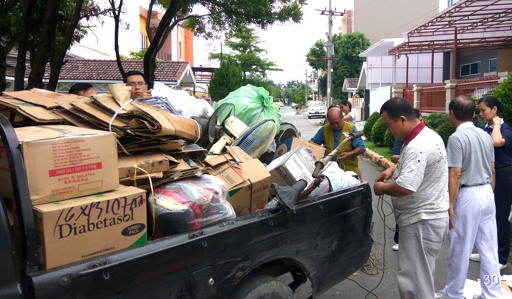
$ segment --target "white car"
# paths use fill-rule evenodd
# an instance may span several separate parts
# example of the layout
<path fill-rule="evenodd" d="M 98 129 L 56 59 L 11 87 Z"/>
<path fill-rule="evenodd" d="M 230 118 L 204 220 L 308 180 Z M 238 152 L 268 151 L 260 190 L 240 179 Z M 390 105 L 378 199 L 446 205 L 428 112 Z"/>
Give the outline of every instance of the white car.
<path fill-rule="evenodd" d="M 314 117 L 319 117 L 324 118 L 326 117 L 327 109 L 323 102 L 321 101 L 311 101 L 308 107 L 308 119 L 310 119 Z"/>
<path fill-rule="evenodd" d="M 294 108 L 298 105 L 294 102 L 292 102 L 291 107 Z"/>

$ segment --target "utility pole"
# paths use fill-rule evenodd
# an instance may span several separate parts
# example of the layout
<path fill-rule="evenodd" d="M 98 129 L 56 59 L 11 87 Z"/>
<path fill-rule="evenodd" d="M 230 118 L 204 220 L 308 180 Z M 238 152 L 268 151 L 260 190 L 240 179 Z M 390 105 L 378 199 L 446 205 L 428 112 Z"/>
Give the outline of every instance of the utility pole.
<path fill-rule="evenodd" d="M 307 104 L 308 97 L 307 94 L 308 89 L 307 86 L 307 67 L 305 70 L 305 76 L 306 74 L 305 81 L 305 104 Z"/>
<path fill-rule="evenodd" d="M 328 64 L 327 68 L 327 95 L 326 106 L 330 106 L 332 103 L 332 74 L 333 54 L 332 34 L 333 16 L 343 16 L 345 12 L 337 12 L 335 8 L 334 12 L 331 8 L 331 0 L 329 0 L 329 9 L 327 12 L 325 9 L 321 11 L 321 15 L 328 14 L 328 22 L 327 45 L 327 60 Z"/>

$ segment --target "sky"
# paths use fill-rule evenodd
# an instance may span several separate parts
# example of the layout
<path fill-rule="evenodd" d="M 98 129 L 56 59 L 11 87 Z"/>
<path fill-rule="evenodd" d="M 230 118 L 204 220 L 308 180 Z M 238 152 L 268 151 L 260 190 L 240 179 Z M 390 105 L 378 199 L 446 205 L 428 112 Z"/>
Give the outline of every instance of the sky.
<path fill-rule="evenodd" d="M 308 0 L 309 5 L 303 6 L 303 19 L 300 23 L 276 24 L 265 31 L 258 30 L 258 34 L 260 41 L 259 47 L 268 51 L 262 57 L 274 62 L 283 72 L 268 72 L 267 77 L 277 83 L 279 82 L 284 83 L 288 81 L 296 80 L 304 82 L 306 75 L 306 68 L 309 75 L 313 71 L 306 61 L 306 56 L 309 50 L 317 40 L 321 39 L 326 41 L 326 34 L 328 31 L 328 15 L 321 15 L 321 10 L 328 10 L 329 6 L 329 0 Z M 194 39 L 194 66 L 208 66 L 208 62 L 206 59 L 208 51 L 220 52 L 220 41 L 207 44 L 204 40 Z M 353 0 L 331 0 L 331 9 L 338 12 L 345 10 L 353 9 Z M 333 21 L 332 34 L 339 33 L 341 25 L 341 17 L 335 17 Z M 223 51 L 226 51 L 226 47 L 223 47 Z M 213 64 L 210 66 L 218 66 Z"/>

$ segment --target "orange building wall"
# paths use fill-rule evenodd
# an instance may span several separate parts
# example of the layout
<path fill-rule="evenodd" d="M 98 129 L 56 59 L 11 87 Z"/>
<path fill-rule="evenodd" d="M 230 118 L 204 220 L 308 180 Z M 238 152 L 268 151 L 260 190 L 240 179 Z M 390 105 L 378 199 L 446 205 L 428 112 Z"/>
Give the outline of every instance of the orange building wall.
<path fill-rule="evenodd" d="M 189 62 L 191 67 L 195 66 L 194 65 L 194 55 L 193 51 L 194 47 L 193 42 L 193 33 L 192 31 L 188 29 L 184 29 L 185 33 L 184 38 L 185 36 L 185 61 L 187 61 Z"/>

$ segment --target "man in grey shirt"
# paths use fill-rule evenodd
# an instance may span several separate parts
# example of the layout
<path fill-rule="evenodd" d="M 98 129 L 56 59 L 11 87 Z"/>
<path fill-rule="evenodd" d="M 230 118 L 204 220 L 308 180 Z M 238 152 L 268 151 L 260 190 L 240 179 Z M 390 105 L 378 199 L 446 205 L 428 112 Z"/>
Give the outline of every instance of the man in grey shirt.
<path fill-rule="evenodd" d="M 388 168 L 378 176 L 374 184 L 374 191 L 376 195 L 391 195 L 395 218 L 400 230 L 397 281 L 401 298 L 434 298 L 435 291 L 434 286 L 435 261 L 448 231 L 448 210 L 449 206 L 448 189 L 448 170 L 445 146 L 440 136 L 418 119 L 413 108 L 405 98 L 392 98 L 384 103 L 381 109 L 382 121 L 396 138 L 405 142 L 398 161 L 395 167 Z M 395 181 L 388 182 L 391 177 Z"/>
<path fill-rule="evenodd" d="M 457 130 L 449 137 L 447 149 L 449 173 L 450 221 L 450 230 L 449 235 L 450 245 L 447 257 L 447 280 L 441 296 L 436 298 L 464 298 L 463 291 L 469 264 L 469 256 L 475 244 L 481 258 L 480 273 L 480 283 L 482 290 L 482 298 L 501 298 L 500 272 L 499 271 L 497 249 L 497 240 L 494 197 L 493 193 L 494 183 L 494 148 L 492 140 L 488 134 L 480 129 L 475 127 L 472 121 L 475 109 L 475 102 L 468 96 L 459 96 L 449 103 L 450 122 Z"/>

